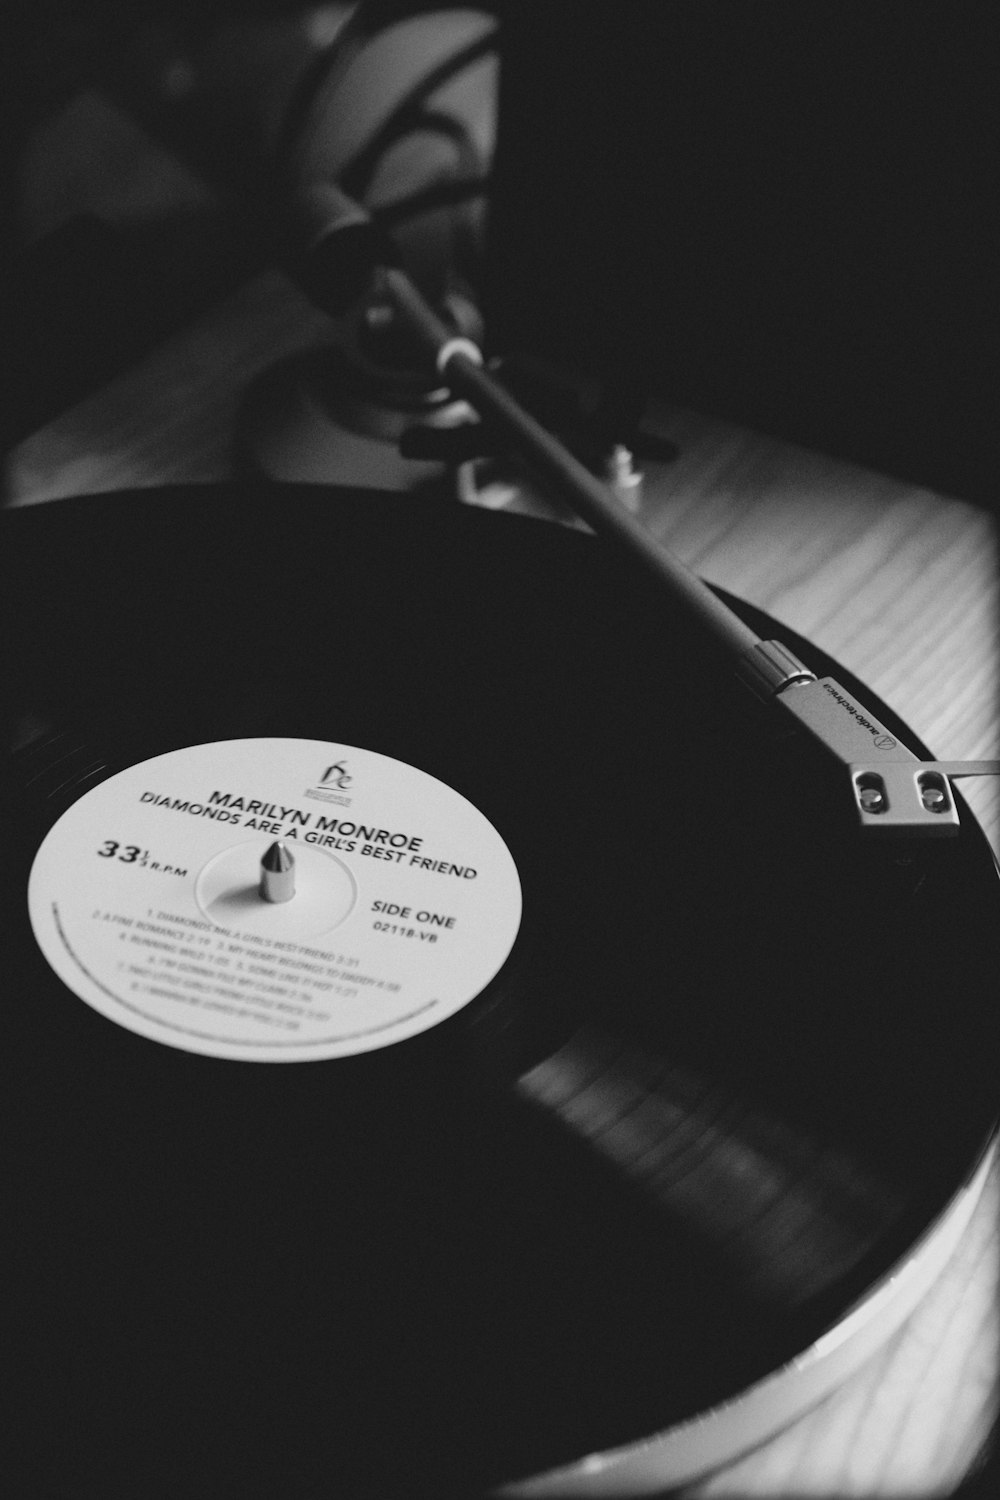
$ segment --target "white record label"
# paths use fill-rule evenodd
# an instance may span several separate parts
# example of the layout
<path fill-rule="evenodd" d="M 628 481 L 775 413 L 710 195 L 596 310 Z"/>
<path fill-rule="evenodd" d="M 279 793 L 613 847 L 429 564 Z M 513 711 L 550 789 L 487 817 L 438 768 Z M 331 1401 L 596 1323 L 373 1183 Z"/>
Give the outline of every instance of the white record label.
<path fill-rule="evenodd" d="M 170 1046 L 221 1058 L 272 1062 L 327 1059 L 370 1051 L 407 1039 L 442 1022 L 476 997 L 503 966 L 516 938 L 521 916 L 521 888 L 512 856 L 497 830 L 470 802 L 440 781 L 414 767 L 365 749 L 310 740 L 262 738 L 217 742 L 170 752 L 127 768 L 85 794 L 57 820 L 38 850 L 29 879 L 29 908 L 34 934 L 50 966 L 76 995 L 118 1025 Z M 274 904 L 259 895 L 261 857 L 279 839 L 293 856 L 295 893 Z"/>

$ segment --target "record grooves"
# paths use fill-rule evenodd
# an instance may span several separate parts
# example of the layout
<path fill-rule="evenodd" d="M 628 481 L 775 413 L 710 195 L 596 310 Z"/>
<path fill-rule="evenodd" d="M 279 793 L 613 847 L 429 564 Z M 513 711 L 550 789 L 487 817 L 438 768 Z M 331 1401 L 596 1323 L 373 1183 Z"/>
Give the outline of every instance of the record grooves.
<path fill-rule="evenodd" d="M 16 1144 L 11 1186 L 17 1232 L 5 1283 L 9 1334 L 20 1354 L 15 1431 L 52 1495 L 470 1496 L 491 1491 L 611 1494 L 586 1456 L 678 1431 L 803 1357 L 927 1237 L 963 1191 L 993 1139 L 997 879 L 988 844 L 965 810 L 960 838 L 899 853 L 862 849 L 841 813 L 840 789 L 800 739 L 777 738 L 764 711 L 719 675 L 692 632 L 589 537 L 540 523 L 371 494 L 277 487 L 107 496 L 2 516 L 8 711 L 52 728 L 14 755 L 6 772 L 5 825 L 10 830 L 3 1136 Z M 372 1052 L 284 1066 L 195 1053 L 138 1035 L 86 1005 L 44 960 L 23 909 L 38 845 L 69 808 L 134 765 L 188 746 L 272 737 L 375 752 L 431 776 L 479 811 L 510 850 L 523 893 L 522 925 L 494 976 L 439 1026 Z M 200 920 L 191 882 L 151 905 Z M 342 850 L 364 903 L 378 894 L 367 863 Z M 619 1471 L 620 1493 L 650 1492 L 654 1480 Z M 444 859 L 425 878 L 443 892 L 456 878 Z M 782 633 L 813 667 L 830 670 L 820 652 Z M 313 799 L 308 817 L 362 817 Z M 892 731 L 914 742 L 888 707 L 872 705 Z M 165 806 L 162 827 L 198 820 Z"/>

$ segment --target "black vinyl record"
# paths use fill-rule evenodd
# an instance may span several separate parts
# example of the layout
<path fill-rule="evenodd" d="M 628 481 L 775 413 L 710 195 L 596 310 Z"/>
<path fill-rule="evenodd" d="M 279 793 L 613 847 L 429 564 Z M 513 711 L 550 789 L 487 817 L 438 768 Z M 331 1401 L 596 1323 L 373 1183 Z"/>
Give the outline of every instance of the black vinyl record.
<path fill-rule="evenodd" d="M 184 489 L 91 498 L 3 515 L 4 708 L 23 743 L 5 767 L 3 1126 L 10 1243 L 3 1279 L 6 1363 L 16 1373 L 4 1420 L 34 1494 L 53 1496 L 401 1497 L 549 1493 L 630 1493 L 629 1461 L 663 1438 L 664 1485 L 703 1464 L 669 1442 L 803 1361 L 932 1237 L 992 1145 L 995 1113 L 997 872 L 987 843 L 965 806 L 957 839 L 873 847 L 859 835 L 839 769 L 770 719 L 681 616 L 590 536 L 539 522 L 395 496 L 279 486 Z M 196 1053 L 117 1025 L 56 976 L 30 927 L 24 895 L 38 847 L 68 810 L 130 766 L 191 746 L 274 737 L 373 751 L 435 778 L 478 809 L 511 851 L 524 909 L 511 950 L 473 997 L 438 1027 L 358 1055 L 278 1065 Z M 756 629 L 784 640 L 820 673 L 833 664 L 744 604 L 729 601 Z M 893 712 L 837 669 L 895 734 L 920 750 Z M 758 1439 L 786 1418 L 780 1403 L 752 1429 Z M 107 839 L 128 844 L 127 806 Z"/>

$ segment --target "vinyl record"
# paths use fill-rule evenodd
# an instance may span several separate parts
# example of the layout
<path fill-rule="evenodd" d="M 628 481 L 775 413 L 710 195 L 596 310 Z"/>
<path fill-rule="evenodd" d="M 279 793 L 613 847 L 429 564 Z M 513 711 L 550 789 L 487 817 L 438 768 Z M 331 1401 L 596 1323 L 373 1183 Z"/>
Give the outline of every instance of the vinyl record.
<path fill-rule="evenodd" d="M 6 713 L 22 744 L 5 767 L 3 1135 L 11 1236 L 2 1292 L 14 1385 L 6 1423 L 39 1493 L 57 1496 L 370 1497 L 654 1493 L 759 1441 L 820 1395 L 907 1313 L 963 1227 L 995 1132 L 997 878 L 989 846 L 964 805 L 958 839 L 872 848 L 855 829 L 843 777 L 752 699 L 678 613 L 591 537 L 536 521 L 385 495 L 279 486 L 189 489 L 91 498 L 2 516 Z M 297 895 L 265 913 L 251 891 L 261 852 L 281 833 L 296 854 Z M 834 664 L 744 604 L 733 605 L 824 673 Z M 836 668 L 895 734 L 920 749 L 893 712 Z"/>

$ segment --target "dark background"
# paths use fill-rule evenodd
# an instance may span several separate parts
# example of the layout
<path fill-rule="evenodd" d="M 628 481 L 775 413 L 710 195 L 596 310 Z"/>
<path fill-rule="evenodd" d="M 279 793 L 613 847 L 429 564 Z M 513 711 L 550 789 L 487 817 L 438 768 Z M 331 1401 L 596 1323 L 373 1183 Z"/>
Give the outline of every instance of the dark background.
<path fill-rule="evenodd" d="M 995 502 L 997 463 L 996 8 L 906 0 L 820 4 L 802 0 L 660 0 L 656 3 L 546 2 L 509 7 L 502 75 L 499 145 L 491 225 L 490 327 L 501 346 L 522 345 L 578 359 L 676 398 L 966 496 Z"/>

